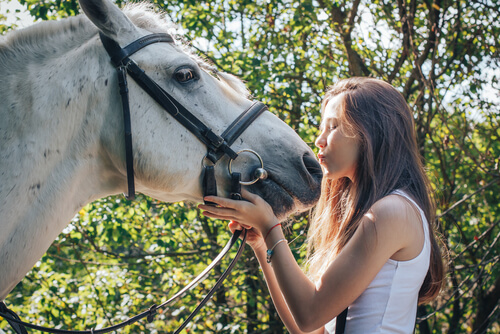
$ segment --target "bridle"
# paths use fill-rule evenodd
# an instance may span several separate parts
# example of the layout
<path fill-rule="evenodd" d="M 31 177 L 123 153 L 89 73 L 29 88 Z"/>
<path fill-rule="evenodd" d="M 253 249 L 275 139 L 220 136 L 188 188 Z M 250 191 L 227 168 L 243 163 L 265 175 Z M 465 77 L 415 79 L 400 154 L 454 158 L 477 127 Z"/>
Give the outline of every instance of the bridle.
<path fill-rule="evenodd" d="M 228 167 L 231 180 L 230 198 L 241 200 L 241 184 L 249 185 L 267 177 L 261 157 L 257 152 L 247 149 L 236 152 L 230 147 L 248 126 L 268 108 L 263 103 L 256 101 L 233 121 L 220 136 L 215 133 L 153 80 L 129 57 L 146 46 L 155 43 L 174 43 L 173 38 L 168 34 L 160 33 L 147 35 L 122 48 L 115 41 L 100 33 L 102 43 L 117 70 L 119 88 L 122 102 L 125 134 L 125 150 L 128 193 L 123 195 L 132 200 L 135 198 L 135 190 L 132 143 L 132 131 L 128 93 L 127 74 L 166 111 L 207 146 L 207 152 L 201 164 L 204 170 L 202 185 L 204 196 L 217 195 L 217 185 L 215 175 L 215 166 L 220 159 L 226 155 L 230 158 Z M 164 307 L 195 286 L 202 280 L 207 277 L 208 272 L 224 257 L 239 238 L 241 231 L 236 231 L 217 257 L 212 261 L 210 265 L 191 282 L 173 296 L 160 305 L 153 305 L 147 310 L 119 324 L 98 330 L 74 331 L 61 330 L 43 327 L 24 322 L 2 302 L 0 302 L 0 316 L 4 317 L 18 334 L 27 334 L 26 327 L 44 332 L 58 334 L 94 334 L 107 333 L 132 324 L 146 317 L 148 322 L 152 322 L 157 310 Z M 232 162 L 243 152 L 251 153 L 259 159 L 260 167 L 255 170 L 253 174 L 255 178 L 249 181 L 241 181 L 241 174 L 232 171 Z M 246 234 L 245 230 L 239 249 L 226 270 L 222 274 L 213 287 L 195 309 L 175 332 L 179 333 L 199 311 L 218 289 L 234 267 L 243 250 Z"/>
<path fill-rule="evenodd" d="M 173 43 L 173 38 L 167 34 L 153 34 L 142 37 L 122 49 L 115 41 L 100 33 L 100 37 L 103 44 L 117 70 L 123 109 L 125 136 L 126 168 L 127 172 L 128 192 L 125 196 L 129 199 L 134 199 L 135 195 L 132 144 L 132 134 L 128 96 L 127 74 L 166 111 L 203 143 L 207 146 L 207 153 L 202 164 L 205 170 L 203 183 L 204 195 L 216 195 L 216 190 L 214 166 L 226 154 L 232 161 L 239 156 L 230 146 L 252 122 L 266 110 L 267 106 L 260 102 L 256 101 L 246 110 L 235 119 L 220 136 L 215 133 L 146 74 L 129 56 L 151 44 L 160 42 Z M 256 152 L 250 151 L 254 154 L 262 160 Z"/>

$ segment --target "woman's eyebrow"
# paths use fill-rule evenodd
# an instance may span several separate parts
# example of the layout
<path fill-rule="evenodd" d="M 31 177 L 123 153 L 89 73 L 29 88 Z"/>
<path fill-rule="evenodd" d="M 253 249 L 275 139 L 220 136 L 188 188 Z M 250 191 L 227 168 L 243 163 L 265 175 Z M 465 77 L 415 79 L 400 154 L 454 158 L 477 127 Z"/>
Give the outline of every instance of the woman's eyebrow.
<path fill-rule="evenodd" d="M 320 125 L 320 126 L 324 126 L 324 124 L 331 123 L 337 123 L 339 122 L 339 118 L 332 116 L 333 117 L 328 117 L 323 119 Z"/>

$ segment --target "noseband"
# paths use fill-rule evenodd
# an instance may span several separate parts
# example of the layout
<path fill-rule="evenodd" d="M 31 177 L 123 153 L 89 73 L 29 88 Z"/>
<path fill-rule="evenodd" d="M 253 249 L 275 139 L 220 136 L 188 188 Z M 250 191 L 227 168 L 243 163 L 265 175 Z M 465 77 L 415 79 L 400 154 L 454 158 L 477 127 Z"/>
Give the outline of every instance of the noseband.
<path fill-rule="evenodd" d="M 220 159 L 226 155 L 230 158 L 228 167 L 231 179 L 230 197 L 234 199 L 241 199 L 241 185 L 249 185 L 267 177 L 263 162 L 258 153 L 250 149 L 246 149 L 236 152 L 230 147 L 249 125 L 267 109 L 263 103 L 256 101 L 233 121 L 221 135 L 215 133 L 147 75 L 129 56 L 151 44 L 158 43 L 174 43 L 173 38 L 167 34 L 152 34 L 143 37 L 122 48 L 113 40 L 100 33 L 102 43 L 117 70 L 119 89 L 122 101 L 125 135 L 125 149 L 128 192 L 125 196 L 132 201 L 135 197 L 135 190 L 132 143 L 132 132 L 128 92 L 127 73 L 133 78 L 136 83 L 166 111 L 203 143 L 207 148 L 207 152 L 201 164 L 204 170 L 202 185 L 204 196 L 217 195 L 217 187 L 215 175 L 215 166 Z M 239 238 L 241 231 L 235 231 L 231 239 L 211 264 L 190 283 L 166 301 L 160 305 L 153 305 L 147 310 L 119 324 L 96 330 L 92 329 L 88 331 L 71 331 L 47 328 L 24 322 L 2 302 L 0 302 L 0 316 L 6 319 L 16 332 L 22 334 L 27 334 L 26 327 L 49 333 L 62 334 L 90 334 L 107 333 L 132 324 L 144 318 L 151 322 L 158 309 L 162 308 L 185 293 L 206 277 L 209 271 L 217 265 Z M 248 181 L 241 181 L 241 174 L 232 171 L 232 162 L 243 152 L 251 153 L 258 158 L 260 165 L 253 173 L 255 179 Z M 174 333 L 180 333 L 183 329 L 202 307 L 214 294 L 234 267 L 242 252 L 246 236 L 246 229 L 242 241 L 235 257 L 217 281 L 214 286 L 196 308 Z"/>

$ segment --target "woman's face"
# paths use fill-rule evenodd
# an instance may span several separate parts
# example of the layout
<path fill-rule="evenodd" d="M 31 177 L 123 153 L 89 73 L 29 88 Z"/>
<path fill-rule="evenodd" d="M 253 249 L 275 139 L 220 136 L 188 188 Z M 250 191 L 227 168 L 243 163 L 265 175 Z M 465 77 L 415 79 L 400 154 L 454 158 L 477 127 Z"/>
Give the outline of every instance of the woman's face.
<path fill-rule="evenodd" d="M 338 179 L 343 177 L 347 177 L 353 180 L 355 173 L 360 147 L 359 143 L 360 141 L 358 136 L 354 134 L 344 132 L 346 127 L 341 125 L 341 102 L 344 94 L 339 94 L 330 99 L 325 108 L 321 126 L 321 132 L 319 136 L 316 140 L 315 145 L 319 148 L 318 159 L 323 168 L 325 178 L 330 179 Z"/>

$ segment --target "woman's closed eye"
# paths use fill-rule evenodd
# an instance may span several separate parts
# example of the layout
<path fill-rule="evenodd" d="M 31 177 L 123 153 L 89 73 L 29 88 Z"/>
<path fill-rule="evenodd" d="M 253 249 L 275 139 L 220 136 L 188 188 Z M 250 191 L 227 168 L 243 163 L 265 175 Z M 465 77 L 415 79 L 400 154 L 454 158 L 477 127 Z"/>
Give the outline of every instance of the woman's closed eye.
<path fill-rule="evenodd" d="M 325 131 L 330 132 L 336 129 L 337 129 L 338 126 L 336 124 L 334 125 L 320 126 L 320 132 L 324 132 Z"/>

